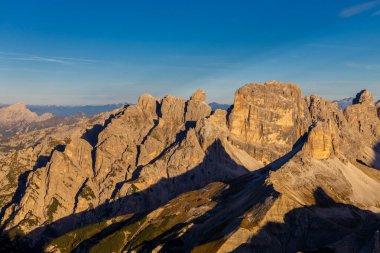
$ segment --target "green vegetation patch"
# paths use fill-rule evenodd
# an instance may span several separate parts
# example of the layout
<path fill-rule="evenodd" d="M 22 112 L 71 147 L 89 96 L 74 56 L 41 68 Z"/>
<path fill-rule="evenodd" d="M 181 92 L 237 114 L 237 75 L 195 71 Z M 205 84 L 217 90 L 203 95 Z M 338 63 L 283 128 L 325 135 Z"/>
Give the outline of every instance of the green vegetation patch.
<path fill-rule="evenodd" d="M 91 200 L 95 198 L 95 195 L 93 191 L 89 186 L 85 185 L 79 195 L 79 197 L 83 198 L 89 201 L 90 200 Z"/>
<path fill-rule="evenodd" d="M 81 228 L 75 230 L 55 239 L 44 247 L 46 249 L 54 249 L 58 250 L 63 253 L 68 253 L 75 249 L 79 244 L 88 239 L 92 237 L 113 223 L 122 221 L 128 219 L 133 215 L 124 215 L 126 216 L 121 216 L 108 220 L 103 221 L 98 223 L 90 224 Z"/>
<path fill-rule="evenodd" d="M 58 207 L 62 207 L 61 203 L 54 197 L 51 199 L 53 199 L 51 204 L 48 207 L 47 213 L 48 219 L 49 222 L 53 221 L 54 216 L 53 218 L 54 212 L 55 214 L 58 209 Z"/>
<path fill-rule="evenodd" d="M 143 225 L 147 218 L 146 217 L 136 222 L 126 226 L 120 229 L 111 235 L 101 240 L 98 244 L 91 248 L 90 253 L 103 253 L 116 252 L 120 252 L 123 250 L 125 243 L 133 238 L 133 237 L 138 231 L 142 225 Z"/>

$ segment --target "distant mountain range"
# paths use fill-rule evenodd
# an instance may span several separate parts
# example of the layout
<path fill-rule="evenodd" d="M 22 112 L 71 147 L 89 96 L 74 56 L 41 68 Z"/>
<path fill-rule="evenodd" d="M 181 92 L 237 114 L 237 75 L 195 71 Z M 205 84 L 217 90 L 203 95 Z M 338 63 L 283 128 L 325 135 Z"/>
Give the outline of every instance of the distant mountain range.
<path fill-rule="evenodd" d="M 36 113 L 40 115 L 46 113 L 50 113 L 56 116 L 64 116 L 64 117 L 76 115 L 81 114 L 88 116 L 93 116 L 100 113 L 114 110 L 120 107 L 125 104 L 120 103 L 118 104 L 96 105 L 82 105 L 76 106 L 54 105 L 25 105 L 29 110 Z M 4 104 L 0 104 L 0 108 L 9 106 L 10 105 Z"/>
<path fill-rule="evenodd" d="M 105 112 L 114 110 L 128 103 L 119 103 L 117 104 L 95 105 L 80 105 L 76 106 L 64 105 L 25 105 L 30 111 L 41 115 L 46 113 L 50 113 L 56 116 L 61 116 L 66 117 L 81 114 L 88 116 L 93 116 L 97 114 Z M 209 104 L 213 111 L 217 109 L 228 110 L 231 105 L 227 104 L 223 104 L 215 102 Z M 11 106 L 6 104 L 0 104 L 0 108 Z"/>
<path fill-rule="evenodd" d="M 346 98 L 339 100 L 335 100 L 332 102 L 336 102 L 338 104 L 338 108 L 342 110 L 343 110 L 349 106 L 353 104 L 353 102 L 354 98 L 352 97 L 348 97 L 350 98 Z"/>
<path fill-rule="evenodd" d="M 222 104 L 214 102 L 210 103 L 209 104 L 209 105 L 214 112 L 216 109 L 220 109 L 228 111 L 227 110 L 232 106 L 228 104 Z"/>
<path fill-rule="evenodd" d="M 71 116 L 77 114 L 84 114 L 88 116 L 92 116 L 100 113 L 108 111 L 112 111 L 116 109 L 121 107 L 123 104 L 118 104 L 96 105 L 71 106 L 67 106 L 49 105 L 29 105 L 27 106 L 30 110 L 39 114 L 47 113 L 48 112 L 58 116 Z"/>
<path fill-rule="evenodd" d="M 7 106 L 3 105 L 0 109 L 0 136 L 6 137 L 10 137 L 16 134 L 20 134 L 42 129 L 64 125 L 68 125 L 76 123 L 88 117 L 84 113 L 79 114 L 64 116 L 57 116 L 50 112 L 52 111 L 45 111 L 41 113 L 32 112 L 24 103 L 20 102 L 15 104 Z"/>

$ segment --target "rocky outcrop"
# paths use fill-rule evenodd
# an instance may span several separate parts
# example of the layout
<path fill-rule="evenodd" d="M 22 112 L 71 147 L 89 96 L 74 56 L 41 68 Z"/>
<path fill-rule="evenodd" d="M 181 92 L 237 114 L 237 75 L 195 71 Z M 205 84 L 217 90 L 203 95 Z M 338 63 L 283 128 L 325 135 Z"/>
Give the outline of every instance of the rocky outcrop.
<path fill-rule="evenodd" d="M 372 95 L 368 90 L 364 90 L 357 94 L 354 100 L 353 104 L 345 109 L 344 113 L 351 128 L 358 131 L 363 139 L 364 136 L 366 142 L 375 145 L 380 137 L 380 121 L 377 115 L 377 111 L 373 100 Z"/>
<path fill-rule="evenodd" d="M 306 143 L 305 148 L 309 149 L 313 158 L 321 160 L 330 158 L 334 151 L 333 138 L 332 130 L 330 126 L 326 124 L 318 122 L 315 126 L 313 126 L 308 135 L 307 145 Z"/>
<path fill-rule="evenodd" d="M 378 136 L 374 130 L 379 123 L 378 119 L 375 115 L 373 109 L 374 105 L 370 101 L 372 96 L 367 92 L 362 92 L 364 96 L 358 95 L 356 100 L 363 104 L 355 104 L 346 108 L 344 112 L 337 108 L 336 104 L 314 95 L 306 98 L 311 118 L 313 123 L 308 140 L 304 148 L 305 151 L 310 153 L 315 159 L 326 159 L 330 157 L 335 156 L 343 160 L 348 160 L 355 164 L 357 160 L 370 166 L 373 164 L 376 156 L 373 152 L 373 147 L 378 141 Z M 364 115 L 359 115 L 361 110 Z M 369 109 L 367 112 L 367 106 Z"/>
<path fill-rule="evenodd" d="M 336 104 L 314 95 L 305 98 L 310 114 L 312 123 L 304 149 L 311 153 L 312 158 L 323 160 L 329 158 L 333 155 L 339 155 L 341 144 L 346 142 L 343 138 L 349 138 L 349 133 L 344 133 L 347 129 L 347 122 L 342 112 L 338 108 Z"/>
<path fill-rule="evenodd" d="M 206 102 L 206 95 L 203 89 L 198 89 L 191 97 L 189 101 L 187 103 L 186 110 L 185 121 L 192 122 L 190 121 L 195 121 L 195 122 L 201 119 L 210 115 L 211 113 L 211 108 Z"/>
<path fill-rule="evenodd" d="M 380 117 L 380 102 L 379 100 L 376 104 L 376 106 L 379 119 Z"/>
<path fill-rule="evenodd" d="M 237 146 L 241 147 L 257 159 L 265 163 L 273 161 L 292 149 L 292 145 L 303 135 L 306 133 L 311 123 L 310 118 L 305 101 L 298 86 L 291 84 L 282 83 L 273 81 L 262 84 L 249 84 L 237 90 L 233 107 L 228 119 L 229 129 L 235 138 L 235 142 Z"/>

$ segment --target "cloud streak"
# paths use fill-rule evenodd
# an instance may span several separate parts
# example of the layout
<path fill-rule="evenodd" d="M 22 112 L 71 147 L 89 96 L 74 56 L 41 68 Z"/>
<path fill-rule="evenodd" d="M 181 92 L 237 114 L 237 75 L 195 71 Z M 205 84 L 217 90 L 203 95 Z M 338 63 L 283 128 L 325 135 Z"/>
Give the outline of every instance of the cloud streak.
<path fill-rule="evenodd" d="M 34 55 L 24 54 L 14 53 L 4 52 L 0 52 L 0 60 L 21 61 L 28 61 L 46 63 L 51 63 L 68 65 L 83 64 L 92 64 L 97 62 L 94 60 L 87 59 L 81 58 L 60 57 L 50 56 L 44 56 Z"/>
<path fill-rule="evenodd" d="M 377 11 L 372 14 L 372 16 L 380 16 L 380 10 Z"/>
<path fill-rule="evenodd" d="M 380 49 L 376 48 L 367 47 L 359 46 L 354 46 L 342 44 L 341 45 L 337 44 L 330 44 L 316 43 L 307 44 L 309 45 L 309 46 L 322 49 L 335 49 L 346 50 L 361 51 L 380 52 Z"/>
<path fill-rule="evenodd" d="M 361 4 L 355 5 L 347 8 L 343 10 L 339 13 L 339 17 L 344 18 L 348 18 L 353 16 L 358 15 L 366 11 L 368 11 L 380 5 L 380 0 L 376 0 L 374 1 L 366 2 Z"/>
<path fill-rule="evenodd" d="M 351 62 L 345 62 L 345 64 L 347 67 L 356 68 L 364 69 L 369 70 L 380 70 L 380 65 L 378 64 L 367 64 Z"/>

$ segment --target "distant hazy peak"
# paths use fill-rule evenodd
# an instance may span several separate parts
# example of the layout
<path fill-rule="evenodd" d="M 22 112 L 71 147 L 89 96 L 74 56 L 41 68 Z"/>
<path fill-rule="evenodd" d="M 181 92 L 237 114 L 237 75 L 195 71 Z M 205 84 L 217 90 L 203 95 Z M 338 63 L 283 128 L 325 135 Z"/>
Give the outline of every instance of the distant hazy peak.
<path fill-rule="evenodd" d="M 218 109 L 226 110 L 226 111 L 232 106 L 228 104 L 223 104 L 215 102 L 211 102 L 210 104 L 209 102 L 209 106 L 213 109 L 211 110 L 216 111 Z"/>
<path fill-rule="evenodd" d="M 53 114 L 49 113 L 47 113 L 40 115 L 31 111 L 27 108 L 26 104 L 22 102 L 20 102 L 6 107 L 0 108 L 0 124 L 4 125 L 17 123 L 20 122 L 38 122 L 43 121 L 49 119 L 53 117 Z"/>
<path fill-rule="evenodd" d="M 7 108 L 8 110 L 15 111 L 24 111 L 28 110 L 26 104 L 23 102 L 19 102 L 14 104 L 13 104 L 6 107 L 3 109 Z"/>
<path fill-rule="evenodd" d="M 354 98 L 352 97 L 348 97 L 350 98 L 344 98 L 340 100 L 334 100 L 333 102 L 337 103 L 339 109 L 343 110 L 347 107 L 353 104 L 353 102 Z"/>

